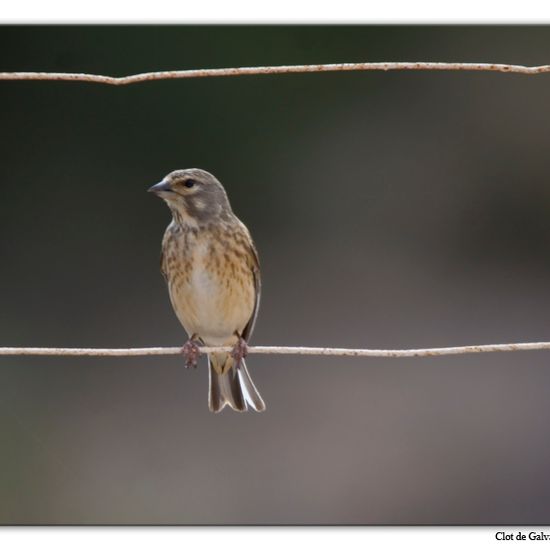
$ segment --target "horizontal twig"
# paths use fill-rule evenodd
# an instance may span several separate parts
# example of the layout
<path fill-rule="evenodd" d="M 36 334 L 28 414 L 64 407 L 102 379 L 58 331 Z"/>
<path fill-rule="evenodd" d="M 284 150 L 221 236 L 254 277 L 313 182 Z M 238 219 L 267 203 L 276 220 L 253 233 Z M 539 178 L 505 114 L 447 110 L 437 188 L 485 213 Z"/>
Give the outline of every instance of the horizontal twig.
<path fill-rule="evenodd" d="M 532 343 L 522 343 L 462 346 L 458 347 L 389 350 L 375 349 L 357 349 L 314 347 L 253 346 L 248 348 L 249 354 L 309 355 L 322 356 L 375 357 L 397 358 L 402 357 L 422 357 L 480 353 L 538 350 L 550 350 L 550 342 L 534 342 Z M 111 357 L 130 356 L 176 355 L 181 353 L 181 347 L 118 348 L 51 348 L 29 347 L 0 347 L 0 356 L 107 356 Z M 203 353 L 222 352 L 230 352 L 232 347 L 201 347 L 199 351 Z"/>
<path fill-rule="evenodd" d="M 14 80 L 73 81 L 95 83 L 120 86 L 149 81 L 172 79 L 217 77 L 232 76 L 285 74 L 292 73 L 307 73 L 349 71 L 476 71 L 525 74 L 532 75 L 550 72 L 550 65 L 532 66 L 492 63 L 416 62 L 363 62 L 357 63 L 270 66 L 227 68 L 180 70 L 149 72 L 120 77 L 81 73 L 40 72 L 0 72 L 0 80 Z"/>

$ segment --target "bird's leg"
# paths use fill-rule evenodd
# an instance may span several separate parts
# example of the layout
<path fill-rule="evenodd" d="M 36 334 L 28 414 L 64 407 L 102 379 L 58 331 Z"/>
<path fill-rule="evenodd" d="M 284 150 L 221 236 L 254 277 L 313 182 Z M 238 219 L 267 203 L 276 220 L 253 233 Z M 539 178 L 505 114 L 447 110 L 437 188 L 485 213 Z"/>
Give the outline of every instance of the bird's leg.
<path fill-rule="evenodd" d="M 231 355 L 235 362 L 237 369 L 239 366 L 243 359 L 247 356 L 248 352 L 248 347 L 247 343 L 243 337 L 237 332 L 235 333 L 238 338 L 238 340 L 231 352 Z"/>
<path fill-rule="evenodd" d="M 200 355 L 200 350 L 201 342 L 199 339 L 197 334 L 193 334 L 181 349 L 181 353 L 182 353 L 185 359 L 185 367 L 188 368 L 192 367 L 195 368 L 197 367 L 197 361 Z"/>

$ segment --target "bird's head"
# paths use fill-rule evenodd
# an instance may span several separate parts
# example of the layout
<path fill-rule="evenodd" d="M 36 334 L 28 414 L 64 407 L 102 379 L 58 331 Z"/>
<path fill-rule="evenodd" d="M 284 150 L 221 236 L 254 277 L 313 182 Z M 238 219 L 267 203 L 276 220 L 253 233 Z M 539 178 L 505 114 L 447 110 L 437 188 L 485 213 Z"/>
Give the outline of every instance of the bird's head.
<path fill-rule="evenodd" d="M 175 170 L 164 177 L 162 181 L 147 189 L 161 198 L 167 203 L 173 214 L 176 221 L 182 225 L 199 226 L 206 224 L 231 212 L 231 208 L 225 191 L 222 185 L 212 174 L 200 169 L 194 168 Z"/>

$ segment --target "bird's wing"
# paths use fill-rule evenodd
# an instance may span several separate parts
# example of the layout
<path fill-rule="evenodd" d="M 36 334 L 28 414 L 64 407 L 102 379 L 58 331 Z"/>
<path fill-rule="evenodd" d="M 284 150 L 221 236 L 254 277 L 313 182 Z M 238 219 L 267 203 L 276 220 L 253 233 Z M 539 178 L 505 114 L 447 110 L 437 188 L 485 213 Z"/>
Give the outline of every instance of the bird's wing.
<path fill-rule="evenodd" d="M 160 270 L 165 280 L 167 280 L 167 274 L 164 268 L 164 251 L 165 250 L 161 249 L 160 258 Z"/>
<path fill-rule="evenodd" d="M 169 238 L 171 234 L 171 223 L 166 229 L 163 236 L 160 257 L 160 270 L 167 283 L 168 280 L 167 270 L 165 266 L 166 252 L 168 245 Z"/>
<path fill-rule="evenodd" d="M 259 308 L 261 293 L 261 280 L 259 260 L 257 250 L 250 239 L 250 253 L 248 256 L 250 259 L 250 266 L 254 278 L 255 292 L 255 302 L 252 315 L 249 321 L 243 330 L 242 337 L 248 342 L 249 339 L 253 331 Z"/>

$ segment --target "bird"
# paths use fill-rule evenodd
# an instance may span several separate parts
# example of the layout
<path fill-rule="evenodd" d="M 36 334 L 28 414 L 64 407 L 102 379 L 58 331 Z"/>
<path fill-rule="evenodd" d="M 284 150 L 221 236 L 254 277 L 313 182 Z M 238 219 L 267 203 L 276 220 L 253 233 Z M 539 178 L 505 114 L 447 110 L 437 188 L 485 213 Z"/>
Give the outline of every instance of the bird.
<path fill-rule="evenodd" d="M 209 379 L 208 405 L 212 412 L 220 412 L 227 405 L 235 411 L 243 412 L 249 409 L 260 412 L 267 408 L 251 378 L 245 363 L 249 340 L 253 331 L 259 308 L 261 291 L 261 279 L 258 253 L 247 227 L 234 214 L 224 187 L 213 174 L 198 168 L 174 170 L 147 190 L 164 200 L 171 211 L 172 219 L 164 234 L 161 251 L 161 269 L 167 284 L 171 303 L 177 317 L 189 337 L 182 349 L 186 368 L 196 367 L 201 346 L 232 346 L 232 352 L 208 353 Z"/>

